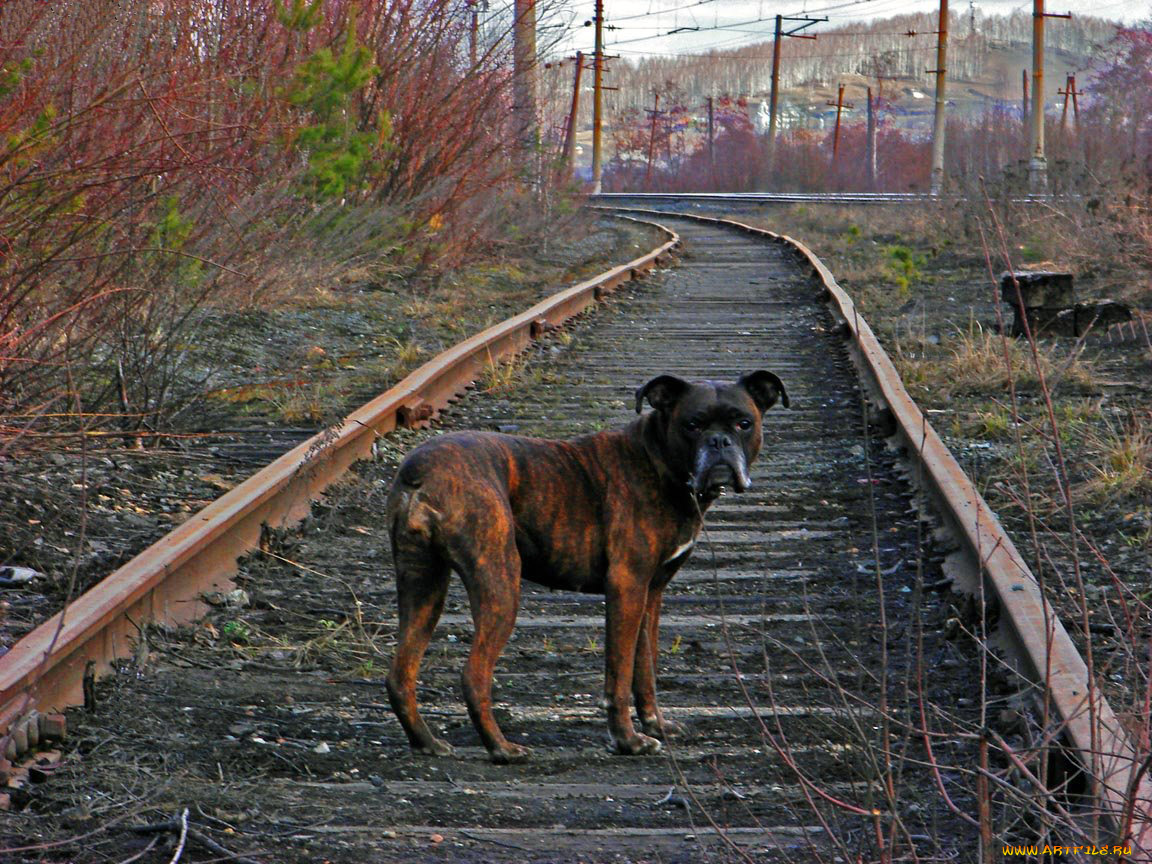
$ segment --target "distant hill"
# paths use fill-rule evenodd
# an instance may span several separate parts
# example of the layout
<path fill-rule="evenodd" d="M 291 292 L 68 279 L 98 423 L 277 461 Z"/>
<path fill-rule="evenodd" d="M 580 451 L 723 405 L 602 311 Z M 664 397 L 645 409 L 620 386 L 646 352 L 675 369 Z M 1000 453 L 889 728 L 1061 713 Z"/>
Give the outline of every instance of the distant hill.
<path fill-rule="evenodd" d="M 835 99 L 839 83 L 846 84 L 846 100 L 863 107 L 866 87 L 883 96 L 891 113 L 910 118 L 931 114 L 934 76 L 927 71 L 935 66 L 936 18 L 935 14 L 907 14 L 870 22 L 856 22 L 830 28 L 821 24 L 805 32 L 818 34 L 817 40 L 787 39 L 782 44 L 781 85 L 787 123 L 819 127 L 826 101 Z M 619 88 L 606 96 L 609 114 L 650 105 L 654 89 L 695 106 L 710 96 L 729 95 L 746 97 L 753 115 L 770 92 L 772 39 L 738 48 L 688 56 L 611 60 L 606 83 Z M 974 9 L 951 14 L 948 57 L 949 98 L 954 114 L 976 114 L 993 105 L 1018 112 L 1022 97 L 1022 71 L 1031 67 L 1031 12 L 1017 11 L 1008 16 L 986 15 Z M 1079 89 L 1090 83 L 1093 59 L 1114 35 L 1119 24 L 1087 15 L 1067 19 L 1052 19 L 1047 23 L 1045 97 L 1049 105 L 1059 99 L 1068 74 L 1076 74 Z"/>

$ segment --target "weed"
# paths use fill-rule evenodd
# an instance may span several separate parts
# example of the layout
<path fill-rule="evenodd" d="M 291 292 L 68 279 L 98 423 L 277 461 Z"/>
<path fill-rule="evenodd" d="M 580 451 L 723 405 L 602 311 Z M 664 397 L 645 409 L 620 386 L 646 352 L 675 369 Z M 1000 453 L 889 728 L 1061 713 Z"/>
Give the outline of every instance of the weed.
<path fill-rule="evenodd" d="M 281 420 L 286 423 L 320 423 L 330 413 L 334 396 L 329 385 L 318 381 L 310 382 L 295 382 L 282 388 L 278 392 L 270 390 L 268 398 L 275 408 Z"/>
<path fill-rule="evenodd" d="M 389 346 L 393 352 L 392 362 L 388 373 L 396 378 L 402 378 L 416 368 L 427 352 L 416 340 L 410 338 L 404 341 L 394 337 L 389 340 Z"/>
<path fill-rule="evenodd" d="M 497 360 L 490 358 L 483 371 L 480 380 L 480 387 L 483 392 L 510 392 L 519 386 L 528 367 L 528 357 L 522 353 L 503 360 Z"/>
<path fill-rule="evenodd" d="M 436 313 L 436 302 L 427 296 L 420 296 L 412 299 L 402 305 L 400 311 L 406 318 L 418 320 L 432 319 Z"/>
<path fill-rule="evenodd" d="M 998 406 L 995 410 L 987 411 L 982 411 L 977 414 L 977 420 L 976 437 L 1000 439 L 1007 438 L 1011 433 L 1015 425 L 1010 412 L 1002 406 Z"/>
<path fill-rule="evenodd" d="M 922 276 L 921 268 L 927 263 L 927 258 L 924 254 L 915 252 L 907 246 L 899 245 L 893 245 L 884 248 L 885 263 L 889 276 L 899 289 L 902 297 L 907 296 L 912 282 L 920 280 Z"/>
<path fill-rule="evenodd" d="M 1142 417 L 1133 415 L 1118 423 L 1105 419 L 1104 431 L 1092 431 L 1086 437 L 1086 443 L 1094 461 L 1090 467 L 1091 477 L 1077 489 L 1078 496 L 1098 504 L 1142 496 L 1152 492 L 1152 413 Z"/>
<path fill-rule="evenodd" d="M 901 341 L 896 347 L 906 382 L 932 388 L 940 397 L 957 393 L 980 394 L 1002 397 L 1012 383 L 1019 392 L 1039 390 L 1041 372 L 1050 387 L 1067 386 L 1081 390 L 1093 388 L 1096 380 L 1077 350 L 1062 357 L 1060 346 L 1040 346 L 1035 359 L 1026 343 L 991 332 L 975 321 L 970 321 L 967 329 L 954 331 L 941 348 L 917 341 Z"/>
<path fill-rule="evenodd" d="M 220 629 L 221 635 L 233 643 L 246 644 L 251 641 L 252 633 L 251 629 L 243 622 L 238 620 L 232 620 L 224 623 Z"/>
<path fill-rule="evenodd" d="M 376 677 L 378 671 L 373 659 L 369 658 L 361 663 L 353 669 L 353 675 L 360 678 L 369 679 Z"/>

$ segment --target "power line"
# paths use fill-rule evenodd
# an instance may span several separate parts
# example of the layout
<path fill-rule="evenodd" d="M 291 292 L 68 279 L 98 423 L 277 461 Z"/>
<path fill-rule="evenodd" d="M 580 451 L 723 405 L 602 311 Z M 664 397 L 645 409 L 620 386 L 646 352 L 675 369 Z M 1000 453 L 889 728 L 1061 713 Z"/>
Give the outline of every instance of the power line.
<path fill-rule="evenodd" d="M 724 62 L 740 63 L 749 60 L 772 60 L 772 54 L 755 54 L 735 56 L 718 56 L 708 53 L 645 51 L 634 49 L 630 50 L 622 50 L 618 53 L 628 55 L 654 57 L 689 58 L 708 60 L 719 63 Z M 855 58 L 860 56 L 860 52 L 837 51 L 837 52 L 813 54 L 804 54 L 792 59 L 806 60 L 811 59 Z M 902 49 L 902 53 L 913 54 L 928 54 L 936 51 L 935 45 Z"/>
<path fill-rule="evenodd" d="M 697 2 L 688 4 L 681 6 L 642 13 L 611 19 L 614 21 L 626 21 L 655 16 L 659 16 L 663 14 L 691 9 L 694 9 L 700 6 L 716 2 L 718 0 L 697 0 Z"/>
<path fill-rule="evenodd" d="M 744 32 L 756 34 L 761 31 L 743 31 L 739 29 L 753 25 L 773 21 L 775 16 L 763 16 L 752 19 L 722 24 L 688 27 L 682 27 L 648 36 L 640 36 L 633 38 L 612 41 L 613 46 L 632 44 L 639 42 L 682 35 L 687 33 L 724 32 Z M 837 4 L 800 14 L 836 10 L 876 2 L 885 3 L 891 0 L 852 0 L 852 2 Z M 657 29 L 655 28 L 629 28 L 618 29 Z"/>

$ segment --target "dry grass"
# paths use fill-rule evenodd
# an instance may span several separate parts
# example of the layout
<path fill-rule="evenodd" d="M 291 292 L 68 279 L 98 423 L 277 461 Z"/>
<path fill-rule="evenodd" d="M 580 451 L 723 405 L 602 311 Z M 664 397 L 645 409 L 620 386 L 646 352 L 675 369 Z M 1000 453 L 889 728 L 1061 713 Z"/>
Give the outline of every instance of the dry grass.
<path fill-rule="evenodd" d="M 1078 499 L 1097 505 L 1115 503 L 1152 494 L 1152 411 L 1129 416 L 1118 423 L 1105 418 L 1103 429 L 1094 430 L 1087 435 L 1085 443 L 1090 456 L 1090 477 L 1074 490 Z"/>
<path fill-rule="evenodd" d="M 478 384 L 479 389 L 483 392 L 494 392 L 498 393 L 511 392 L 519 387 L 528 368 L 528 354 L 521 353 L 511 357 L 499 360 L 490 357 L 485 366 Z"/>
<path fill-rule="evenodd" d="M 975 321 L 970 321 L 965 329 L 956 328 L 936 346 L 921 335 L 905 335 L 896 340 L 894 353 L 905 382 L 916 389 L 946 398 L 958 393 L 995 396 L 1007 395 L 1011 384 L 1019 391 L 1039 391 L 1042 377 L 1051 389 L 1070 389 L 1077 392 L 1089 391 L 1097 385 L 1089 365 L 1082 360 L 1080 347 L 1066 350 L 1061 345 L 1039 345 L 1034 356 L 1027 343 L 994 333 Z"/>

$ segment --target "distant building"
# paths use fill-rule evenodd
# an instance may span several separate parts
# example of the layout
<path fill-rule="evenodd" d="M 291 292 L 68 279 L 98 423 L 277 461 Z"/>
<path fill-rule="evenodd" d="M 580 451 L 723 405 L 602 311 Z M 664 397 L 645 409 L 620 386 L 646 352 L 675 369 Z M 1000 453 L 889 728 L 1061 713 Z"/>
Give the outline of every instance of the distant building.
<path fill-rule="evenodd" d="M 785 98 L 781 97 L 778 103 L 778 110 L 777 129 L 781 130 L 799 127 L 805 125 L 805 113 L 798 107 Z M 770 102 L 766 100 L 761 102 L 752 120 L 757 132 L 763 134 L 768 132 L 770 125 Z"/>

